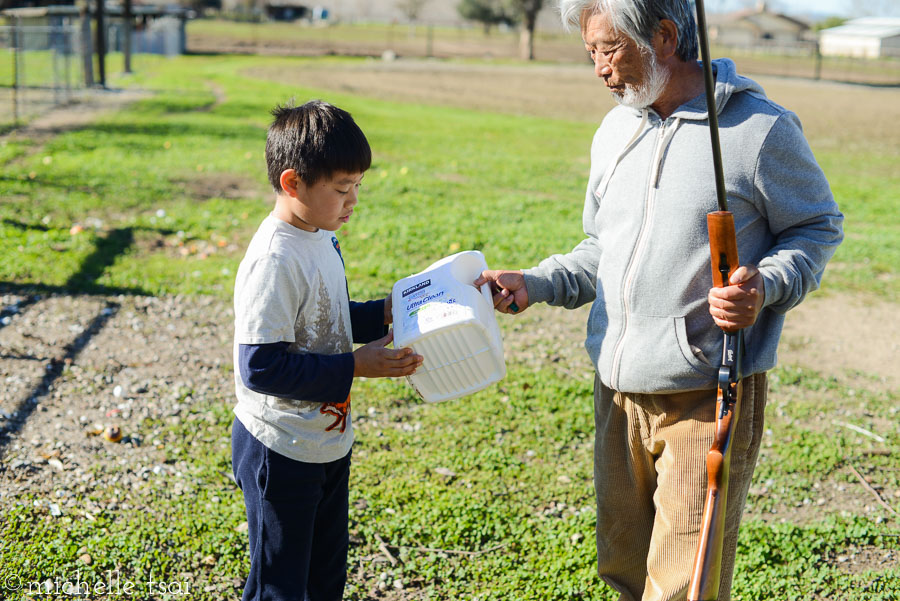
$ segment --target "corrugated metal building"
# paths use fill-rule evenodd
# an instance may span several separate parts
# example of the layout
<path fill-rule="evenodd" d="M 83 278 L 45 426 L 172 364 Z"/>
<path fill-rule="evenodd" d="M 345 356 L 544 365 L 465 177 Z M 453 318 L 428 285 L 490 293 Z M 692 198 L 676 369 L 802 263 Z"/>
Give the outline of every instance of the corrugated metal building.
<path fill-rule="evenodd" d="M 871 17 L 857 19 L 849 21 L 843 25 L 821 31 L 819 35 L 820 51 L 823 56 L 848 56 L 866 58 L 900 57 L 900 18 Z"/>

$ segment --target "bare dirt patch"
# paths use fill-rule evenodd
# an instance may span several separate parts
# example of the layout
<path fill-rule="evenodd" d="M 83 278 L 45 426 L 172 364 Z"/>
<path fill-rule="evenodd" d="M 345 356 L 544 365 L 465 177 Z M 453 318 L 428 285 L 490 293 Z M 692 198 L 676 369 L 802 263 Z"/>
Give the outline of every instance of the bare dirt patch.
<path fill-rule="evenodd" d="M 213 198 L 232 199 L 267 199 L 271 194 L 270 189 L 247 177 L 239 175 L 226 173 L 202 174 L 198 173 L 189 179 L 183 180 L 174 180 L 194 201 L 205 201 Z"/>
<path fill-rule="evenodd" d="M 143 488 L 155 466 L 166 463 L 166 453 L 154 438 L 158 434 L 143 427 L 146 419 L 174 421 L 195 401 L 227 398 L 231 390 L 230 363 L 230 314 L 228 305 L 211 299 L 186 300 L 179 297 L 88 296 L 8 294 L 2 297 L 5 324 L 0 331 L 0 369 L 6 381 L 0 397 L 0 483 L 0 506 L 11 503 L 22 494 L 37 495 L 57 504 L 60 510 L 77 514 L 97 508 L 75 506 L 76 492 L 95 491 L 109 498 L 107 504 L 129 510 L 129 488 Z M 120 427 L 124 437 L 120 443 L 108 442 L 97 432 L 108 426 Z M 176 471 L 165 465 L 152 474 L 156 476 Z M 189 466 L 178 466 L 187 475 Z"/>
<path fill-rule="evenodd" d="M 3 316 L 0 328 L 0 371 L 6 384 L 0 392 L 0 515 L 21 504 L 31 505 L 44 521 L 68 519 L 83 523 L 94 523 L 100 514 L 112 514 L 123 520 L 157 511 L 152 502 L 154 490 L 189 499 L 202 490 L 213 491 L 212 504 L 237 490 L 225 471 L 216 484 L 197 477 L 198 466 L 177 456 L 192 440 L 164 440 L 163 428 L 189 422 L 192 432 L 209 431 L 224 452 L 230 446 L 230 436 L 208 411 L 195 411 L 195 404 L 229 406 L 232 391 L 230 307 L 224 302 L 205 298 L 4 294 L 0 291 Z M 202 567 L 199 558 L 186 558 L 195 586 L 215 587 L 227 599 L 241 584 Z M 108 440 L 103 432 L 113 426 L 120 430 L 122 440 Z"/>
<path fill-rule="evenodd" d="M 121 109 L 125 106 L 138 100 L 149 97 L 149 93 L 137 90 L 98 90 L 86 90 L 74 102 L 54 108 L 35 118 L 25 125 L 0 136 L 0 140 L 28 140 L 34 143 L 33 152 L 37 152 L 41 145 L 54 136 L 83 127 L 104 114 Z"/>
<path fill-rule="evenodd" d="M 850 465 L 862 466 L 867 459 L 864 453 L 858 457 L 848 458 L 843 465 L 808 489 L 803 497 L 790 502 L 780 501 L 770 509 L 762 510 L 755 504 L 757 500 L 777 498 L 778 494 L 776 482 L 755 480 L 749 492 L 745 516 L 767 523 L 811 524 L 828 517 L 866 516 L 877 521 L 884 521 L 885 511 L 883 505 L 863 486 L 856 480 L 847 480 L 851 475 Z M 868 484 L 875 489 L 884 503 L 894 506 L 900 503 L 900 489 L 894 490 L 881 486 L 878 482 L 880 475 L 877 468 L 864 470 Z M 763 459 L 773 445 L 770 437 L 761 452 Z"/>
<path fill-rule="evenodd" d="M 900 325 L 891 317 L 897 310 L 893 303 L 871 299 L 862 299 L 844 294 L 833 294 L 825 296 L 813 296 L 788 313 L 779 351 L 779 364 L 803 367 L 836 378 L 843 383 L 854 386 L 895 390 L 900 382 L 896 363 L 900 352 Z M 591 368 L 582 345 L 585 338 L 588 308 L 584 307 L 574 311 L 539 305 L 529 309 L 519 317 L 499 317 L 503 325 L 507 352 L 514 360 L 531 364 L 551 362 L 576 373 Z"/>
<path fill-rule="evenodd" d="M 385 61 L 372 59 L 361 63 L 339 63 L 331 61 L 306 62 L 275 68 L 249 69 L 246 74 L 266 79 L 303 81 L 306 86 L 346 92 L 390 100 L 458 107 L 509 114 L 562 118 L 599 124 L 606 112 L 614 106 L 614 102 L 588 64 L 534 65 L 499 65 L 420 60 Z M 803 123 L 806 134 L 814 147 L 832 150 L 882 149 L 900 154 L 900 88 L 874 88 L 856 85 L 765 76 L 756 78 L 774 101 L 797 113 Z"/>
<path fill-rule="evenodd" d="M 804 367 L 826 374 L 838 375 L 845 381 L 866 385 L 866 378 L 859 375 L 875 376 L 875 380 L 868 382 L 867 386 L 881 386 L 894 390 L 900 383 L 900 326 L 895 318 L 897 304 L 871 299 L 865 299 L 844 294 L 831 294 L 827 296 L 814 296 L 790 312 L 787 317 L 779 351 L 780 362 Z"/>
<path fill-rule="evenodd" d="M 527 115 L 589 121 L 599 123 L 603 116 L 614 104 L 609 95 L 593 75 L 590 67 L 570 65 L 544 66 L 509 65 L 500 66 L 449 62 L 408 60 L 384 61 L 372 59 L 361 63 L 305 62 L 289 67 L 248 69 L 246 73 L 251 76 L 275 80 L 285 77 L 285 70 L 289 73 L 288 77 L 311 87 L 357 94 L 387 100 L 420 103 L 519 115 Z"/>
<path fill-rule="evenodd" d="M 826 561 L 830 564 L 837 567 L 843 572 L 850 574 L 858 574 L 872 570 L 876 566 L 878 571 L 887 571 L 900 566 L 900 555 L 897 551 L 868 546 L 851 546 L 842 553 L 827 557 Z"/>
<path fill-rule="evenodd" d="M 474 36 L 462 30 L 458 34 L 440 33 L 429 38 L 427 34 L 411 35 L 406 26 L 392 27 L 380 32 L 366 31 L 332 33 L 329 27 L 313 33 L 308 31 L 299 34 L 289 28 L 279 32 L 269 27 L 263 27 L 249 35 L 227 34 L 198 30 L 189 26 L 189 48 L 192 53 L 231 53 L 260 55 L 381 57 L 385 53 L 403 57 L 471 59 L 520 59 L 519 39 L 517 35 Z M 587 61 L 587 56 L 576 33 L 567 38 L 556 36 L 538 36 L 535 46 L 536 59 L 542 61 Z"/>

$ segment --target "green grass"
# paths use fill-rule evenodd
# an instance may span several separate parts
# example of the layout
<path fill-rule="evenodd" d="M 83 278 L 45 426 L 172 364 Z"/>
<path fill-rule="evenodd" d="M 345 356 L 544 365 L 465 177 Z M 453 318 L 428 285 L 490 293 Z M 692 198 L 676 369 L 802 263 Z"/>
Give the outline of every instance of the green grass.
<path fill-rule="evenodd" d="M 368 599 L 367 590 L 385 574 L 389 586 L 395 579 L 429 599 L 615 599 L 594 575 L 591 394 L 589 381 L 567 381 L 545 371 L 524 370 L 514 364 L 504 384 L 465 399 L 436 405 L 422 405 L 404 382 L 367 381 L 357 388 L 356 397 L 371 409 L 358 418 L 351 497 L 351 531 L 357 543 L 351 549 L 351 576 L 347 599 Z M 232 417 L 223 399 L 212 398 L 194 404 L 178 426 L 147 419 L 140 431 L 152 432 L 166 450 L 166 464 L 184 470 L 185 493 L 172 492 L 173 478 L 125 493 L 124 499 L 138 509 L 123 514 L 105 510 L 88 519 L 78 514 L 55 518 L 28 502 L 7 512 L 1 526 L 3 571 L 31 583 L 80 573 L 83 582 L 105 581 L 107 571 L 116 571 L 146 594 L 151 574 L 155 581 L 188 583 L 194 599 L 220 599 L 234 593 L 234 581 L 247 573 L 246 542 L 238 527 L 244 519 L 240 494 L 222 475 L 230 470 L 227 433 Z M 760 504 L 751 502 L 750 515 L 742 530 L 733 599 L 796 599 L 889 600 L 900 583 L 898 567 L 853 574 L 842 572 L 836 559 L 858 547 L 882 553 L 900 550 L 894 529 L 861 516 L 829 516 L 807 523 L 772 523 L 759 520 Z M 847 390 L 815 374 L 804 374 L 805 381 L 790 381 L 799 374 L 790 370 L 777 372 L 772 393 L 793 398 L 769 419 L 778 440 L 788 430 L 808 446 L 830 444 L 804 425 L 812 408 L 822 408 L 821 385 L 846 396 Z M 798 475 L 829 473 L 818 461 L 830 454 L 779 443 L 771 460 L 762 462 L 756 479 L 769 478 L 802 494 Z M 378 555 L 378 537 L 391 546 L 401 565 L 372 564 L 366 559 Z M 87 547 L 94 561 L 88 567 L 77 558 Z M 886 398 L 872 409 L 877 412 L 897 400 Z M 453 551 L 486 552 L 476 556 L 456 555 Z M 93 499 L 104 500 L 110 492 L 98 490 Z M 892 434 L 891 447 L 896 451 L 897 433 Z M 365 579 L 359 575 L 358 565 L 365 566 Z"/>
<path fill-rule="evenodd" d="M 884 536 L 883 529 L 864 519 L 829 519 L 810 527 L 790 524 L 767 525 L 751 520 L 743 524 L 739 542 L 733 599 L 776 599 L 788 601 L 805 601 L 811 599 L 885 601 L 896 601 L 900 574 L 897 569 L 881 571 L 869 570 L 851 575 L 837 567 L 839 558 L 853 548 L 875 549 L 881 552 L 900 549 L 896 538 Z"/>
<path fill-rule="evenodd" d="M 878 475 L 878 483 L 888 491 L 900 490 L 900 472 L 896 468 L 896 458 L 882 453 L 883 445 L 835 422 L 851 423 L 872 431 L 880 431 L 883 438 L 888 439 L 888 450 L 897 443 L 897 429 L 885 431 L 885 424 L 880 421 L 896 414 L 898 405 L 897 394 L 881 389 L 855 389 L 819 374 L 788 366 L 781 366 L 771 372 L 767 417 L 769 424 L 754 477 L 758 483 L 775 482 L 772 486 L 764 486 L 762 494 L 751 494 L 748 503 L 748 511 L 754 514 L 765 515 L 801 505 L 808 505 L 829 492 L 828 485 L 837 484 L 851 489 L 860 485 L 848 470 L 847 465 L 864 466 Z"/>
<path fill-rule="evenodd" d="M 128 228 L 164 238 L 183 231 L 185 246 L 211 247 L 212 252 L 183 255 L 166 245 L 153 252 L 124 250 L 98 280 L 75 288 L 86 291 L 91 285 L 149 292 L 230 294 L 229 282 L 220 276 L 240 259 L 240 250 L 272 203 L 265 180 L 262 151 L 269 108 L 277 102 L 322 97 L 350 110 L 368 134 L 375 152 L 373 168 L 366 176 L 358 213 L 342 233 L 354 295 L 384 294 L 388 284 L 456 248 L 482 249 L 491 265 L 526 266 L 579 241 L 582 189 L 588 166 L 585 149 L 595 124 L 489 114 L 468 110 L 393 103 L 259 81 L 242 74 L 257 58 L 156 60 L 155 77 L 136 75 L 133 83 L 159 90 L 160 94 L 86 128 L 57 137 L 38 152 L 23 158 L 29 147 L 21 142 L 0 146 L 3 192 L 0 279 L 56 286 L 68 284 L 83 255 L 112 228 Z M 897 299 L 900 229 L 896 219 L 900 185 L 889 155 L 851 156 L 823 151 L 819 156 L 847 220 L 847 239 L 838 251 L 824 284 L 828 290 L 864 291 Z M 258 193 L 241 200 L 216 198 L 217 177 L 238 178 Z M 71 226 L 90 217 L 103 221 L 100 228 L 66 240 Z M 183 184 L 200 179 L 205 200 L 197 201 L 198 191 Z M 218 86 L 228 101 L 216 105 L 213 85 Z"/>
<path fill-rule="evenodd" d="M 845 240 L 839 248 L 826 277 L 825 286 L 830 289 L 841 289 L 863 293 L 883 295 L 896 302 L 900 288 L 897 269 L 900 264 L 900 173 L 896 170 L 896 156 L 862 151 L 851 155 L 829 151 L 817 153 L 817 157 L 830 182 L 834 194 L 845 217 Z"/>
<path fill-rule="evenodd" d="M 392 282 L 457 249 L 481 248 L 492 266 L 525 266 L 577 243 L 592 124 L 512 116 L 383 101 L 256 80 L 245 73 L 253 66 L 289 64 L 287 59 L 185 57 L 151 62 L 131 82 L 158 92 L 153 97 L 77 131 L 61 134 L 39 149 L 22 141 L 0 145 L 0 283 L 79 292 L 210 295 L 227 300 L 244 246 L 272 205 L 262 154 L 269 109 L 278 102 L 320 97 L 350 110 L 369 137 L 375 154 L 355 217 L 341 235 L 352 297 L 384 295 Z M 416 401 L 405 382 L 364 381 L 354 389 L 360 404 L 351 495 L 351 574 L 347 598 L 361 601 L 382 576 L 389 586 L 398 579 L 427 599 L 556 600 L 616 598 L 594 575 L 591 394 L 588 374 L 582 382 L 561 377 L 549 367 L 531 370 L 511 359 L 509 375 L 501 385 L 465 399 L 431 406 Z M 900 435 L 895 426 L 896 395 L 856 390 L 822 375 L 786 367 L 774 371 L 767 434 L 755 481 L 765 483 L 767 491 L 752 493 L 741 538 L 733 599 L 891 599 L 900 586 L 900 567 L 850 574 L 835 559 L 853 548 L 898 552 L 895 526 L 879 508 L 863 516 L 833 513 L 790 524 L 771 519 L 802 503 L 818 483 L 832 480 L 859 487 L 845 469 L 848 462 L 864 465 L 887 491 L 900 489 L 895 459 Z M 124 494 L 137 511 L 49 517 L 45 506 L 26 502 L 0 514 L 0 566 L 27 583 L 80 573 L 84 582 L 98 582 L 115 569 L 146 598 L 149 580 L 190 584 L 191 599 L 231 599 L 248 566 L 241 495 L 222 474 L 229 471 L 230 399 L 199 395 L 180 424 L 147 420 L 140 430 L 156 433 L 170 463 L 184 467 L 185 494 L 153 482 Z M 889 157 L 828 157 L 821 157 L 852 228 L 835 261 L 855 267 L 828 272 L 826 289 L 847 291 L 874 290 L 896 299 L 897 227 L 884 217 L 896 211 L 896 180 Z M 868 454 L 873 442 L 820 417 L 840 410 L 845 419 L 880 432 L 891 455 Z M 374 564 L 379 538 L 394 546 L 401 565 Z M 249 192 L 236 199 L 225 194 L 223 180 Z M 86 546 L 94 559 L 89 566 L 77 559 Z M 481 553 L 476 555 L 433 552 L 424 548 Z M 7 599 L 27 598 L 6 589 Z"/>
<path fill-rule="evenodd" d="M 39 152 L 6 164 L 2 180 L 5 201 L 0 210 L 4 235 L 0 243 L 0 280 L 59 286 L 68 283 L 84 254 L 112 228 L 140 229 L 163 238 L 183 231 L 185 244 L 215 245 L 220 238 L 243 247 L 273 201 L 265 181 L 263 150 L 269 111 L 275 103 L 322 97 L 350 110 L 367 133 L 375 152 L 373 168 L 367 173 L 358 212 L 342 234 L 354 295 L 386 294 L 389 284 L 456 248 L 481 248 L 491 263 L 534 262 L 558 248 L 575 245 L 579 236 L 583 173 L 586 165 L 582 146 L 569 143 L 573 139 L 590 140 L 590 125 L 493 115 L 423 106 L 408 106 L 256 81 L 239 75 L 241 68 L 253 64 L 251 59 L 186 59 L 159 63 L 160 76 L 137 84 L 161 88 L 163 93 L 92 125 L 56 138 Z M 166 246 L 155 252 L 131 252 L 129 246 L 94 283 L 109 288 L 144 289 L 148 292 L 230 294 L 230 281 L 221 277 L 227 263 L 194 255 L 173 257 Z M 218 177 L 227 175 L 258 191 L 251 199 L 229 200 L 215 197 L 201 201 L 183 182 L 201 180 L 214 191 Z M 103 223 L 67 240 L 73 223 Z M 228 100 L 218 106 L 207 82 L 220 86 Z M 241 252 L 224 253 L 234 268 Z M 529 218 L 539 205 L 545 221 Z M 69 260 L 58 260 L 65 251 L 74 251 Z M 185 65 L 203 69 L 202 78 Z M 149 271 L 154 275 L 143 282 L 139 276 Z M 88 282 L 74 289 L 91 289 Z"/>

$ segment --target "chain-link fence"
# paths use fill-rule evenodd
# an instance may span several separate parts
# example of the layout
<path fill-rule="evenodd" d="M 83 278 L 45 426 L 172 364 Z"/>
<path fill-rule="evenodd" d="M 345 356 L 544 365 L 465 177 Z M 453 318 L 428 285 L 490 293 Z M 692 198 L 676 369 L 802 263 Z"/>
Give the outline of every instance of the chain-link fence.
<path fill-rule="evenodd" d="M 752 45 L 713 47 L 713 55 L 732 57 L 741 71 L 757 75 L 771 75 L 884 86 L 900 86 L 900 57 L 888 51 L 879 58 L 872 58 L 845 56 L 822 56 L 818 42 L 813 41 L 792 43 L 778 42 L 758 42 Z"/>
<path fill-rule="evenodd" d="M 481 28 L 421 23 L 415 25 L 373 22 L 349 23 L 342 22 L 328 23 L 304 20 L 289 22 L 266 20 L 261 13 L 230 14 L 241 20 L 193 19 L 188 26 L 188 46 L 192 52 L 303 56 L 345 55 L 350 56 L 385 56 L 516 60 L 520 55 L 520 32 L 510 28 L 496 28 L 488 33 Z M 886 86 L 900 86 L 900 58 L 887 51 L 881 59 L 822 56 L 816 41 L 792 42 L 759 40 L 750 45 L 713 45 L 712 56 L 734 58 L 740 72 L 752 76 L 772 75 Z M 550 31 L 537 31 L 534 41 L 534 50 L 537 60 L 552 63 L 582 62 L 588 64 L 589 59 L 577 32 L 568 34 Z"/>
<path fill-rule="evenodd" d="M 0 27 L 0 89 L 0 128 L 8 128 L 56 106 L 72 102 L 84 87 L 82 33 L 79 27 L 71 25 L 45 26 L 15 25 Z"/>

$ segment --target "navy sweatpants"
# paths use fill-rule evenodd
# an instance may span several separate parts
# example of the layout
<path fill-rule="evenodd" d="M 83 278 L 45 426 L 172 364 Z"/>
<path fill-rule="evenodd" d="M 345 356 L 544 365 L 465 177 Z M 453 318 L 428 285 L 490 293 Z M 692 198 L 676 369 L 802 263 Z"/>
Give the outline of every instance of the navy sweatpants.
<path fill-rule="evenodd" d="M 243 594 L 242 601 L 341 601 L 346 580 L 348 543 L 348 486 L 350 454 L 339 460 L 324 464 L 306 463 L 290 459 L 270 450 L 249 433 L 239 420 L 234 419 L 232 435 L 232 456 L 235 479 L 243 492 L 247 514 L 251 568 Z"/>

